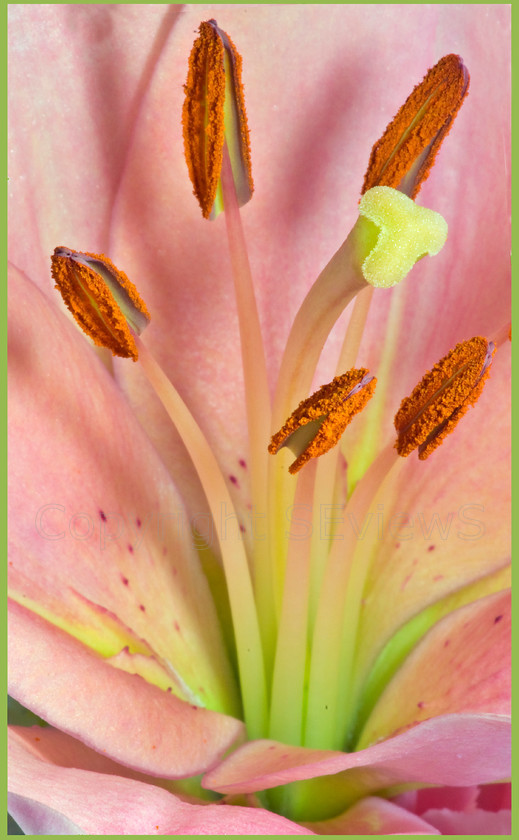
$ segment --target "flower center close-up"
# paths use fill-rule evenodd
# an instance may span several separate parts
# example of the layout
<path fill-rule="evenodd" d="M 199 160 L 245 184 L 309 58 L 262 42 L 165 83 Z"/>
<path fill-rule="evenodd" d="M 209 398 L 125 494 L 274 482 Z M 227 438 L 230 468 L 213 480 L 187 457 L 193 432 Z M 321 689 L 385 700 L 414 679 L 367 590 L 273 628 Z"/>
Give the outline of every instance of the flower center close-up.
<path fill-rule="evenodd" d="M 23 833 L 504 834 L 509 830 L 510 596 L 509 499 L 509 364 L 511 344 L 506 200 L 509 102 L 474 56 L 481 38 L 506 67 L 508 7 L 379 7 L 389 28 L 401 23 L 401 38 L 436 27 L 438 47 L 383 60 L 385 30 L 370 18 L 375 7 L 124 6 L 19 7 L 10 20 L 13 153 L 9 335 L 9 508 L 10 811 Z M 41 36 L 50 38 L 39 79 L 21 68 Z M 61 94 L 64 112 L 49 135 L 44 126 Z M 372 67 L 355 33 L 379 45 Z M 28 252 L 18 224 L 38 231 Z M 86 51 L 78 57 L 75 38 L 83 38 Z"/>

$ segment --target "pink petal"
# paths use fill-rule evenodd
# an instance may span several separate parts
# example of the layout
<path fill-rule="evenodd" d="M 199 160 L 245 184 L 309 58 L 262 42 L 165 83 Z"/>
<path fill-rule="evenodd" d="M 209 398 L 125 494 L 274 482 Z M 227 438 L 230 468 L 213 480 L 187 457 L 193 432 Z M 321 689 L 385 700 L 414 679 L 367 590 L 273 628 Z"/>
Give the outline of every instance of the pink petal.
<path fill-rule="evenodd" d="M 356 673 L 359 684 L 365 679 L 377 656 L 396 631 L 425 608 L 437 605 L 438 617 L 442 615 L 442 599 L 452 596 L 451 610 L 457 606 L 456 598 L 463 598 L 464 588 L 477 581 L 480 589 L 471 596 L 475 598 L 510 585 L 498 572 L 510 563 L 510 346 L 505 344 L 497 353 L 490 378 L 479 402 L 463 419 L 458 428 L 426 462 L 420 462 L 414 454 L 400 464 L 386 482 L 371 508 L 371 522 L 366 532 L 366 553 L 373 544 L 372 561 L 365 586 L 360 621 Z M 399 386 L 399 396 L 406 393 Z M 436 359 L 431 356 L 429 367 Z"/>
<path fill-rule="evenodd" d="M 134 125 L 164 41 L 170 34 L 181 11 L 181 7 L 148 6 L 143 16 L 141 9 L 130 5 L 62 7 L 35 5 L 30 10 L 12 7 L 10 11 L 10 82 L 12 95 L 10 109 L 10 201 L 12 217 L 17 223 L 10 225 L 9 238 L 12 259 L 47 290 L 51 288 L 48 259 L 57 244 L 70 244 L 80 250 L 104 251 L 109 248 L 110 220 Z"/>
<path fill-rule="evenodd" d="M 159 776 L 175 778 L 197 774 L 213 764 L 231 745 L 242 731 L 241 722 L 217 713 L 192 706 L 148 683 L 140 677 L 114 668 L 77 641 L 18 604 L 9 603 L 9 655 L 13 696 L 52 724 L 116 761 L 140 771 Z"/>
<path fill-rule="evenodd" d="M 502 783 L 469 788 L 452 787 L 429 788 L 405 793 L 394 799 L 395 803 L 413 812 L 440 829 L 442 834 L 510 834 L 511 783 Z"/>
<path fill-rule="evenodd" d="M 22 827 L 29 833 L 42 826 L 42 820 L 49 820 L 49 807 L 88 834 L 311 834 L 312 832 L 277 815 L 258 809 L 221 805 L 192 805 L 182 801 L 169 792 L 145 783 L 125 778 L 51 764 L 32 754 L 15 736 L 10 735 L 10 770 L 9 789 L 17 798 L 16 817 L 25 817 Z"/>
<path fill-rule="evenodd" d="M 23 796 L 8 793 L 8 812 L 18 824 L 25 834 L 50 835 L 73 835 L 84 834 L 80 827 L 55 810 Z"/>
<path fill-rule="evenodd" d="M 455 611 L 442 620 L 430 630 L 406 660 L 382 694 L 365 726 L 358 743 L 360 749 L 416 725 L 420 721 L 454 712 L 510 714 L 510 606 L 510 592 L 489 596 Z"/>
<path fill-rule="evenodd" d="M 511 783 L 500 784 L 488 785 L 481 788 L 478 798 L 478 806 L 486 810 L 492 811 L 507 810 L 511 809 Z"/>
<path fill-rule="evenodd" d="M 233 681 L 209 589 L 190 542 L 189 527 L 182 528 L 183 507 L 164 468 L 112 382 L 80 334 L 32 284 L 14 270 L 10 287 L 10 551 L 9 584 L 12 597 L 87 644 L 67 639 L 45 620 L 33 618 L 42 635 L 31 639 L 32 616 L 22 607 L 16 611 L 22 636 L 12 633 L 12 694 L 33 709 L 26 668 L 29 651 L 39 689 L 38 710 L 43 717 L 66 729 L 71 723 L 55 685 L 67 672 L 54 666 L 53 644 L 70 652 L 71 668 L 76 660 L 94 683 L 97 670 L 110 671 L 109 681 L 132 688 L 126 702 L 143 708 L 150 685 L 110 668 L 94 651 L 105 657 L 116 656 L 128 646 L 160 666 L 160 684 L 166 690 L 168 673 L 173 694 L 228 711 L 240 711 L 233 694 Z M 88 726 L 103 728 L 102 718 L 91 714 L 92 698 L 76 684 L 77 694 L 73 717 L 76 736 L 91 737 Z M 241 723 L 222 718 L 224 735 L 216 733 L 208 751 L 225 749 L 241 729 Z M 101 746 L 120 750 L 119 737 L 108 728 Z M 159 705 L 172 709 L 170 696 L 160 693 Z M 196 760 L 200 767 L 208 764 L 201 760 L 203 749 Z M 34 419 L 27 435 L 27 417 Z M 29 341 L 27 323 L 32 324 Z"/>
<path fill-rule="evenodd" d="M 479 809 L 469 813 L 456 812 L 446 809 L 425 811 L 422 818 L 438 829 L 439 833 L 446 835 L 511 835 L 511 811 L 490 812 Z"/>
<path fill-rule="evenodd" d="M 422 819 L 389 801 L 376 797 L 366 797 L 342 814 L 331 819 L 307 824 L 316 834 L 351 835 L 406 835 L 439 834 L 440 832 Z"/>
<path fill-rule="evenodd" d="M 419 815 L 432 808 L 448 808 L 449 810 L 460 811 L 473 810 L 476 806 L 480 791 L 494 787 L 503 787 L 498 783 L 497 785 L 456 787 L 434 787 L 408 791 L 396 797 L 393 801 L 397 804 Z"/>
<path fill-rule="evenodd" d="M 461 714 L 442 716 L 428 720 L 401 734 L 356 753 L 344 753 L 289 746 L 270 741 L 256 741 L 242 746 L 221 764 L 204 776 L 204 787 L 224 793 L 257 791 L 294 781 L 341 773 L 333 782 L 344 787 L 345 795 L 354 783 L 360 784 L 366 793 L 372 792 L 402 783 L 414 783 L 444 785 L 470 785 L 499 780 L 508 777 L 510 770 L 510 726 L 506 717 L 495 715 L 480 715 Z M 481 762 L 481 755 L 485 755 L 485 763 Z"/>

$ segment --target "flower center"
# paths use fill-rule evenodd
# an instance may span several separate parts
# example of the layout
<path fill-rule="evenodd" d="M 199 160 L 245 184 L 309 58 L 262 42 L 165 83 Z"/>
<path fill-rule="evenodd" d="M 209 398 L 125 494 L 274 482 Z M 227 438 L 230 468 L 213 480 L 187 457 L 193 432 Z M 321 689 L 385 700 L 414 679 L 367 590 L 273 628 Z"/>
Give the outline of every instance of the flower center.
<path fill-rule="evenodd" d="M 439 445 L 481 393 L 495 348 L 480 336 L 458 345 L 424 377 L 394 418 L 398 437 L 396 449 L 388 442 L 347 497 L 342 484 L 339 441 L 346 427 L 374 395 L 377 380 L 364 367 L 354 368 L 372 293 L 400 282 L 422 256 L 438 254 L 445 242 L 448 228 L 441 216 L 411 201 L 427 176 L 439 147 L 467 93 L 468 75 L 459 56 L 444 57 L 410 96 L 372 152 L 359 207 L 360 220 L 324 269 L 299 309 L 288 339 L 271 411 L 262 338 L 238 207 L 250 200 L 253 188 L 239 53 L 229 37 L 212 20 L 202 24 L 190 57 L 183 118 L 184 145 L 189 174 L 204 217 L 213 219 L 224 209 L 240 326 L 250 452 L 251 508 L 268 522 L 266 539 L 227 541 L 219 534 L 219 547 L 230 603 L 245 718 L 250 738 L 273 737 L 293 744 L 335 749 L 351 745 L 352 722 L 356 712 L 349 691 L 353 678 L 360 611 L 369 565 L 360 539 L 340 542 L 332 525 L 327 540 L 316 536 L 321 509 L 334 506 L 361 524 L 393 465 L 417 447 L 422 461 Z M 150 318 L 131 282 L 105 257 L 57 248 L 52 259 L 52 273 L 69 309 L 95 342 L 139 361 L 185 443 L 203 487 L 215 524 L 223 504 L 228 513 L 234 510 L 228 482 L 198 424 L 145 345 L 137 336 Z M 350 360 L 330 382 L 308 398 L 321 351 L 338 317 L 357 295 L 360 328 L 347 333 L 341 357 Z M 303 535 L 294 528 L 295 522 L 303 522 Z M 297 456 L 289 465 L 287 447 Z"/>

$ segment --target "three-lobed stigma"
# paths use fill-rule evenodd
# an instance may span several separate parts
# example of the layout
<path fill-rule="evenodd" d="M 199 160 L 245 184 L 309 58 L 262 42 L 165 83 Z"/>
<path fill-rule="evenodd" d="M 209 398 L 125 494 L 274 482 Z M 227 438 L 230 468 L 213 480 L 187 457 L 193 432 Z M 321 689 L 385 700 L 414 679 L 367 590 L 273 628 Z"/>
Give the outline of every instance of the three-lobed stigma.
<path fill-rule="evenodd" d="M 334 378 L 332 382 L 323 386 L 311 396 L 300 403 L 281 429 L 272 438 L 267 450 L 274 455 L 283 447 L 288 447 L 298 457 L 289 467 L 289 473 L 296 474 L 307 461 L 325 453 L 335 446 L 354 416 L 362 410 L 373 395 L 376 387 L 376 378 L 370 375 L 367 369 L 353 369 L 342 375 Z"/>
<path fill-rule="evenodd" d="M 361 270 L 366 281 L 371 285 L 378 288 L 387 288 L 395 285 L 405 278 L 416 262 L 426 255 L 433 256 L 439 253 L 446 242 L 448 230 L 447 224 L 440 214 L 417 204 L 403 193 L 390 187 L 381 186 L 370 189 L 362 198 L 359 205 L 360 222 L 358 226 L 359 256 L 362 261 Z"/>
<path fill-rule="evenodd" d="M 137 360 L 139 354 L 132 334 L 139 335 L 149 323 L 151 316 L 133 284 L 105 255 L 76 251 L 59 245 L 51 258 L 51 273 L 66 305 L 83 331 L 99 346 L 110 349 L 114 355 Z"/>
<path fill-rule="evenodd" d="M 401 456 L 406 457 L 417 448 L 419 460 L 425 460 L 453 430 L 461 418 L 478 399 L 482 392 L 496 348 L 493 342 L 479 336 L 458 344 L 428 372 L 424 376 L 411 395 L 403 400 L 394 421 L 398 436 L 395 447 Z"/>

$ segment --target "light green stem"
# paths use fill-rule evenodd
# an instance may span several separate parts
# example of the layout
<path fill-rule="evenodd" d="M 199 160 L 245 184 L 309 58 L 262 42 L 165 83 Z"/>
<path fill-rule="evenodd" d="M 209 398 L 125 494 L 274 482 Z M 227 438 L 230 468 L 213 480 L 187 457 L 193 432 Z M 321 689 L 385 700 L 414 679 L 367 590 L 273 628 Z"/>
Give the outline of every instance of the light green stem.
<path fill-rule="evenodd" d="M 277 431 L 302 399 L 307 398 L 321 352 L 332 328 L 338 318 L 357 293 L 367 286 L 361 271 L 364 242 L 359 241 L 358 222 L 345 241 L 321 273 L 307 295 L 297 314 L 290 333 L 281 365 L 274 402 L 272 434 Z M 278 454 L 271 460 L 269 468 L 269 508 L 271 560 L 275 565 L 274 575 L 276 605 L 280 606 L 287 549 L 284 525 L 285 512 L 293 503 L 295 484 Z"/>
<path fill-rule="evenodd" d="M 312 539 L 312 559 L 309 616 L 309 629 L 313 631 L 322 580 L 330 547 L 330 541 L 333 537 L 333 519 L 340 514 L 336 506 L 342 495 L 340 484 L 342 480 L 340 465 L 341 448 L 339 444 L 319 459 L 316 476 L 313 508 L 314 512 Z M 357 365 L 357 358 L 373 294 L 373 287 L 367 287 L 356 296 L 352 312 L 337 364 L 335 376 L 339 376 Z"/>
<path fill-rule="evenodd" d="M 312 521 L 312 502 L 316 463 L 312 461 L 304 467 L 298 478 L 292 522 L 289 527 L 290 532 L 283 597 L 273 679 L 269 737 L 289 744 L 298 745 L 302 743 L 303 700 L 305 673 L 308 649 L 307 615 L 308 611 L 310 553 Z"/>
<path fill-rule="evenodd" d="M 360 604 L 366 571 L 362 562 L 362 542 L 369 519 L 367 519 L 369 508 L 382 482 L 399 457 L 392 444 L 385 448 L 357 486 L 344 512 L 344 522 L 348 524 L 349 539 L 340 539 L 347 535 L 337 532 L 330 553 L 322 585 L 312 644 L 308 702 L 304 742 L 306 746 L 324 749 L 341 749 L 341 743 L 337 733 L 338 715 L 338 690 L 341 669 L 346 668 L 348 674 L 352 661 L 344 663 L 342 655 L 345 608 L 351 612 L 350 628 L 356 629 L 355 616 Z"/>

